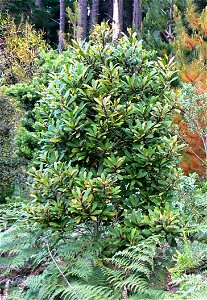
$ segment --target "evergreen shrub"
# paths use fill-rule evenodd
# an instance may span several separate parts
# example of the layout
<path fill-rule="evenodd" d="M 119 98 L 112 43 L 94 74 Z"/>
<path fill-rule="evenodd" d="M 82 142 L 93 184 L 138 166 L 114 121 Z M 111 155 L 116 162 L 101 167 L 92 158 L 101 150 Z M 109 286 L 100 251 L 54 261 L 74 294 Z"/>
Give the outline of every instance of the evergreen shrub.
<path fill-rule="evenodd" d="M 101 234 L 104 228 L 105 241 L 110 240 L 110 251 L 115 251 L 123 247 L 133 245 L 139 240 L 158 233 L 172 242 L 179 233 L 179 219 L 172 205 L 173 191 L 179 173 L 177 169 L 179 158 L 179 145 L 177 138 L 172 129 L 173 125 L 171 117 L 174 106 L 173 94 L 170 88 L 171 82 L 175 80 L 176 76 L 170 69 L 165 61 L 158 60 L 155 53 L 147 51 L 142 48 L 142 42 L 138 40 L 136 34 L 125 35 L 117 42 L 111 42 L 111 32 L 104 23 L 93 32 L 90 42 L 83 43 L 73 43 L 68 51 L 68 57 L 60 72 L 54 75 L 36 108 L 36 121 L 35 126 L 39 149 L 32 172 L 33 178 L 33 189 L 32 196 L 33 200 L 28 207 L 28 211 L 33 219 L 56 230 L 60 231 L 79 226 L 86 226 L 97 236 Z"/>

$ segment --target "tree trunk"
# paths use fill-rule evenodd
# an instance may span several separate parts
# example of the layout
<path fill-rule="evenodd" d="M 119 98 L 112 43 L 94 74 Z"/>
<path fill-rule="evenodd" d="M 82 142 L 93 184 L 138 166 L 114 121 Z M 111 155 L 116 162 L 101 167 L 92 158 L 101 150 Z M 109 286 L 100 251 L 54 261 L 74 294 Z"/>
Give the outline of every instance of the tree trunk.
<path fill-rule="evenodd" d="M 92 3 L 91 16 L 90 25 L 90 29 L 93 29 L 93 26 L 97 24 L 98 23 L 99 7 L 99 0 L 93 0 Z"/>
<path fill-rule="evenodd" d="M 128 297 L 128 291 L 126 286 L 125 285 L 122 289 L 121 298 L 120 300 L 126 300 Z"/>
<path fill-rule="evenodd" d="M 141 0 L 134 0 L 133 9 L 133 26 L 135 30 L 135 31 L 140 32 L 141 32 L 142 16 L 142 11 Z"/>
<path fill-rule="evenodd" d="M 174 21 L 173 16 L 173 11 L 174 1 L 172 0 L 170 0 L 169 18 L 168 33 L 168 39 L 169 43 L 172 43 L 174 39 L 173 28 Z"/>
<path fill-rule="evenodd" d="M 120 34 L 123 29 L 123 0 L 114 0 L 113 3 L 113 39 L 118 39 L 120 36 Z"/>
<path fill-rule="evenodd" d="M 42 0 L 35 0 L 35 6 L 39 8 L 42 7 Z"/>
<path fill-rule="evenodd" d="M 83 40 L 86 38 L 87 34 L 87 30 L 88 24 L 87 20 L 88 14 L 88 1 L 86 0 L 78 0 L 79 8 L 79 12 L 78 27 L 78 31 L 77 36 Z"/>
<path fill-rule="evenodd" d="M 59 31 L 59 51 L 61 52 L 64 47 L 65 43 L 65 38 L 64 40 L 65 32 L 65 0 L 60 0 L 60 14 Z"/>
<path fill-rule="evenodd" d="M 123 30 L 123 0 L 119 0 L 119 18 L 120 28 L 120 32 L 124 31 Z"/>
<path fill-rule="evenodd" d="M 113 18 L 113 0 L 108 0 L 107 4 L 106 15 L 106 21 L 107 21 L 111 22 L 109 23 L 112 24 Z"/>
<path fill-rule="evenodd" d="M 160 32 L 161 37 L 163 38 L 165 42 L 171 44 L 173 42 L 174 38 L 174 32 L 173 27 L 174 23 L 173 12 L 174 0 L 170 0 L 169 3 L 169 15 L 168 26 L 167 30 L 163 31 Z M 172 53 L 171 52 L 170 57 L 172 57 Z"/>

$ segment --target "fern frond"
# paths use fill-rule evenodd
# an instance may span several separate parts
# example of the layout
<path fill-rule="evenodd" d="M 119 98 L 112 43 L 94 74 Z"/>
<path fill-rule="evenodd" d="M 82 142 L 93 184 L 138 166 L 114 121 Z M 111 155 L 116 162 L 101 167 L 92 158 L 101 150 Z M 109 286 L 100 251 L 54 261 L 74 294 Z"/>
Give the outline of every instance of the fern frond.
<path fill-rule="evenodd" d="M 100 249 L 95 241 L 88 242 L 87 237 L 69 236 L 65 239 L 54 240 L 55 238 L 34 224 L 33 226 L 26 224 L 18 227 L 18 222 L 9 229 L 0 234 L 0 261 L 5 259 L 4 268 L 8 272 L 15 270 L 30 270 L 30 274 L 24 284 L 25 288 L 22 292 L 18 292 L 16 296 L 19 295 L 21 300 L 30 300 L 34 299 L 43 300 L 63 299 L 68 300 L 118 300 L 121 294 L 123 287 L 127 287 L 129 293 L 132 294 L 152 296 L 156 291 L 150 288 L 149 280 L 154 264 L 154 258 L 157 242 L 155 238 L 151 238 L 141 242 L 137 245 L 118 252 L 113 257 L 100 260 Z M 44 268 L 36 276 L 34 270 L 44 264 Z"/>
<path fill-rule="evenodd" d="M 175 300 L 195 299 L 196 300 L 198 299 L 205 300 L 207 299 L 207 286 L 206 273 L 203 273 L 199 274 L 183 275 L 178 279 L 177 279 L 172 283 L 178 284 L 179 288 L 177 292 L 175 292 L 171 297 L 170 295 L 168 299 Z"/>
<path fill-rule="evenodd" d="M 68 288 L 60 295 L 62 296 L 64 300 L 76 300 L 82 299 L 87 300 L 115 300 L 118 295 L 117 296 L 116 292 L 114 296 L 114 291 L 109 289 L 108 287 L 102 287 L 89 285 L 83 284 L 73 284 L 74 289 L 78 292 L 79 298 L 80 299 L 77 299 L 77 296 L 74 296 L 73 291 L 70 291 L 72 290 Z"/>

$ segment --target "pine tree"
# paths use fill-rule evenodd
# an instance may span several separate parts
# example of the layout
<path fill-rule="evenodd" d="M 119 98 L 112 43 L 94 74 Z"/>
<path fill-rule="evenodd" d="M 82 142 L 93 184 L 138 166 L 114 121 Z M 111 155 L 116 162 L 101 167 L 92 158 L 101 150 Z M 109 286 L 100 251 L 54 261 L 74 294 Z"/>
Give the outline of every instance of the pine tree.
<path fill-rule="evenodd" d="M 177 37 L 175 42 L 176 54 L 178 61 L 178 66 L 180 73 L 181 78 L 184 82 L 193 84 L 196 90 L 200 93 L 207 92 L 207 70 L 206 66 L 207 52 L 207 44 L 206 40 L 207 34 L 207 6 L 199 15 L 197 12 L 196 7 L 191 0 L 189 0 L 186 12 L 186 16 L 188 27 L 186 28 L 180 13 L 177 11 L 175 16 L 177 27 Z"/>
<path fill-rule="evenodd" d="M 172 55 L 173 51 L 173 47 L 172 43 L 175 37 L 175 23 L 173 17 L 173 10 L 175 5 L 180 8 L 178 9 L 184 12 L 185 8 L 185 0 L 148 0 L 143 2 L 143 16 L 144 14 L 143 22 L 142 35 L 144 43 L 146 48 L 150 49 L 154 49 L 158 52 L 160 56 L 167 55 Z"/>

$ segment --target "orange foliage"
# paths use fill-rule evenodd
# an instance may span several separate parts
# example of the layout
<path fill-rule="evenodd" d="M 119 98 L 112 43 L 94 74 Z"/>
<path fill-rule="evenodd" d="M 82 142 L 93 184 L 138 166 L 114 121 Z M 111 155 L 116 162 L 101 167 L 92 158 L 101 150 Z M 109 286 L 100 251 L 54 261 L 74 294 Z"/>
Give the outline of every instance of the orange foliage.
<path fill-rule="evenodd" d="M 179 66 L 180 76 L 183 82 L 188 83 L 197 84 L 198 82 L 202 82 L 206 84 L 207 84 L 207 71 L 205 66 L 203 62 L 201 61 L 196 60 L 191 63 L 181 63 Z"/>
<path fill-rule="evenodd" d="M 204 163 L 203 162 L 205 159 L 205 154 L 202 148 L 203 148 L 203 144 L 201 139 L 198 134 L 194 134 L 189 131 L 188 127 L 183 121 L 181 116 L 180 115 L 176 115 L 175 119 L 175 123 L 179 125 L 180 131 L 180 135 L 184 138 L 185 142 L 190 146 L 184 148 L 183 153 L 183 159 L 180 165 L 183 170 L 186 174 L 195 172 L 200 175 L 198 176 L 204 177 L 206 174 L 206 167 Z"/>
<path fill-rule="evenodd" d="M 200 15 L 199 17 L 197 13 L 196 12 L 196 8 L 192 1 L 193 0 L 188 0 L 187 11 L 187 19 L 190 26 L 193 30 L 198 31 L 205 37 L 207 37 L 207 7 L 204 9 Z"/>
<path fill-rule="evenodd" d="M 189 2 L 188 0 L 187 10 L 187 14 L 186 12 L 187 18 L 187 19 L 192 29 L 197 29 L 199 27 L 200 23 L 200 18 L 197 16 L 196 11 L 195 4 L 194 6 L 191 0 Z"/>
<path fill-rule="evenodd" d="M 198 36 L 197 38 L 197 36 L 192 38 L 190 37 L 189 36 L 186 32 L 183 32 L 181 35 L 181 40 L 184 47 L 190 50 L 191 50 L 196 47 L 196 46 L 200 44 L 200 40 Z"/>
<path fill-rule="evenodd" d="M 181 17 L 179 13 L 175 9 L 175 20 L 177 24 L 177 38 L 175 42 L 175 45 L 178 62 L 178 66 L 180 73 L 181 80 L 186 83 L 192 83 L 197 94 L 207 93 L 207 67 L 206 63 L 207 57 L 207 42 L 203 39 L 207 37 L 207 6 L 200 15 L 197 14 L 195 5 L 193 4 L 192 0 L 188 0 L 187 5 L 186 18 L 190 27 L 192 30 L 192 35 L 188 34 Z M 203 162 L 205 159 L 205 153 L 203 150 L 203 144 L 201 139 L 198 134 L 192 134 L 189 130 L 187 125 L 183 121 L 181 117 L 175 121 L 180 127 L 180 133 L 181 135 L 189 145 L 184 151 L 183 162 L 182 160 L 181 166 L 186 173 L 193 172 L 197 172 L 200 176 L 204 176 L 206 172 L 206 167 Z M 192 54 L 186 54 L 185 50 L 192 51 Z M 191 62 L 189 62 L 189 57 L 191 58 Z M 191 55 L 195 55 L 193 59 Z"/>
<path fill-rule="evenodd" d="M 204 37 L 207 37 L 207 6 L 203 11 L 200 18 L 200 28 L 202 32 Z"/>
<path fill-rule="evenodd" d="M 191 83 L 195 82 L 195 81 L 198 77 L 199 75 L 197 70 L 192 68 L 189 68 L 189 70 L 184 70 L 180 71 L 180 76 L 183 82 L 184 81 L 186 83 Z"/>

